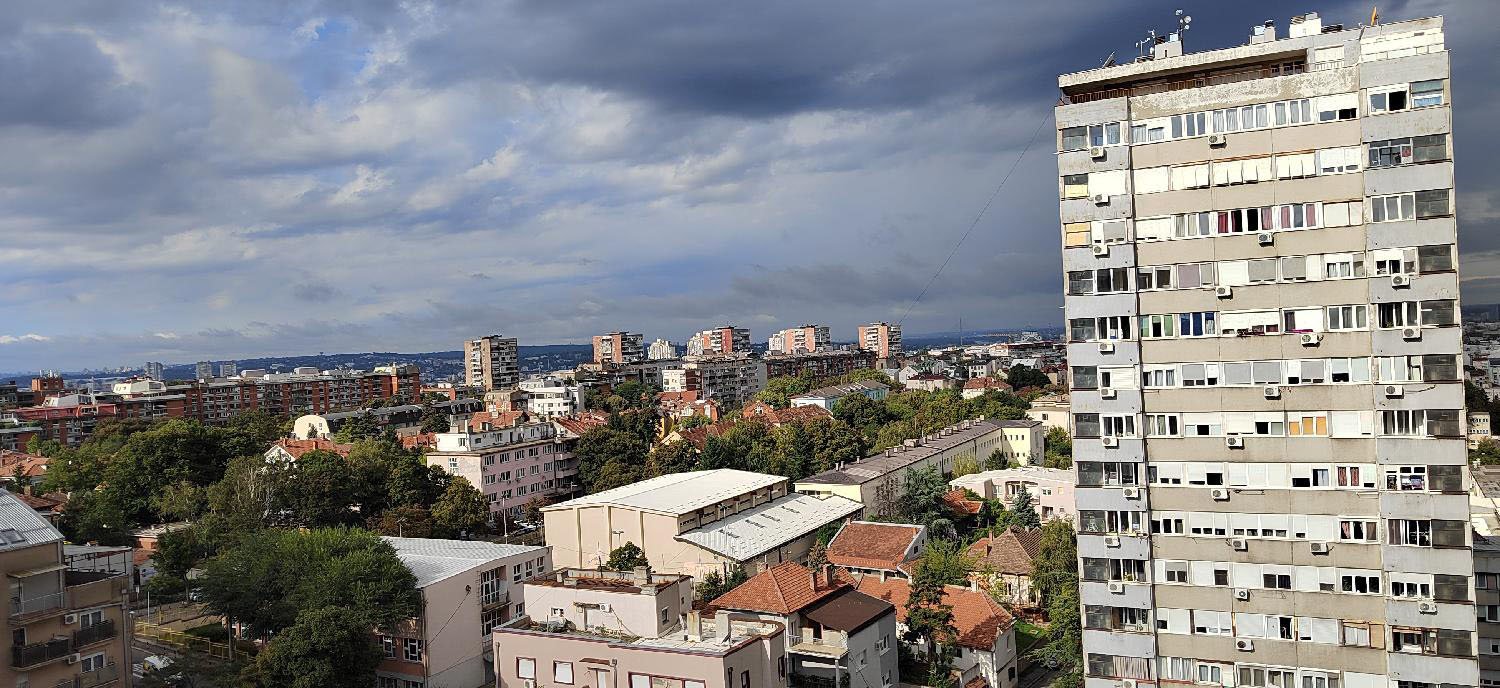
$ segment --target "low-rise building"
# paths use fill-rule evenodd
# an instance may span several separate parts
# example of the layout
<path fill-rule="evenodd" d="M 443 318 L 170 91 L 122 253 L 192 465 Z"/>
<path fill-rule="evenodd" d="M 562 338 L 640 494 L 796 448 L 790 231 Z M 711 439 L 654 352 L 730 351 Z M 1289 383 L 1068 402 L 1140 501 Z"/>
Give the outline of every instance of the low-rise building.
<path fill-rule="evenodd" d="M 788 353 L 770 352 L 763 359 L 767 367 L 768 377 L 790 376 L 795 377 L 806 374 L 819 379 L 836 378 L 857 370 L 874 368 L 877 360 L 874 352 L 855 349 L 827 349 L 810 352 Z"/>
<path fill-rule="evenodd" d="M 288 463 L 298 460 L 305 454 L 312 451 L 322 451 L 334 453 L 344 457 L 348 456 L 353 447 L 352 444 L 339 443 L 331 439 L 319 437 L 312 439 L 280 439 L 269 448 L 265 454 L 265 458 L 268 463 Z"/>
<path fill-rule="evenodd" d="M 552 570 L 550 552 L 544 547 L 501 544 L 477 541 L 384 537 L 404 565 L 414 574 L 421 597 L 420 616 L 378 632 L 384 657 L 376 672 L 378 688 L 472 688 L 493 683 L 490 634 L 494 628 L 526 613 L 519 584 Z"/>
<path fill-rule="evenodd" d="M 1027 411 L 1028 418 L 1041 422 L 1045 431 L 1055 427 L 1068 430 L 1070 405 L 1068 395 L 1048 394 L 1033 400 L 1030 407 Z"/>
<path fill-rule="evenodd" d="M 795 563 L 783 563 L 760 573 L 709 603 L 715 615 L 747 616 L 780 624 L 788 630 L 783 637 L 794 683 L 803 677 L 832 681 L 831 685 L 853 688 L 890 688 L 899 682 L 898 653 L 896 649 L 897 611 L 890 603 L 859 592 L 852 577 L 829 564 L 816 571 Z"/>
<path fill-rule="evenodd" d="M 906 440 L 903 444 L 854 462 L 842 465 L 796 482 L 795 490 L 812 495 L 835 495 L 860 502 L 864 507 L 866 516 L 887 516 L 893 514 L 898 500 L 905 493 L 904 482 L 908 469 L 936 468 L 940 474 L 951 474 L 954 461 L 962 457 L 981 461 L 1002 444 L 1004 431 L 1003 422 L 981 419 L 967 420 L 917 439 Z"/>
<path fill-rule="evenodd" d="M 941 374 L 928 372 L 929 373 L 918 373 L 907 378 L 904 383 L 906 389 L 934 392 L 955 388 L 958 383 L 953 379 Z"/>
<path fill-rule="evenodd" d="M 21 491 L 41 483 L 45 477 L 50 464 L 48 457 L 0 448 L 0 484 L 14 491 Z"/>
<path fill-rule="evenodd" d="M 992 688 L 1015 688 L 1018 684 L 1018 660 L 1013 617 L 986 592 L 952 585 L 945 587 L 942 603 L 951 608 L 957 637 L 949 641 L 959 649 L 953 661 L 954 670 L 959 674 L 956 684 L 967 686 L 979 678 Z M 858 591 L 891 603 L 895 609 L 901 634 L 905 635 L 906 606 L 910 596 L 910 583 L 905 579 L 864 576 L 858 580 Z"/>
<path fill-rule="evenodd" d="M 9 491 L 0 490 L 0 572 L 9 582 L 10 606 L 0 625 L 12 643 L 8 662 L 0 663 L 0 685 L 37 688 L 127 685 L 130 680 L 132 622 L 128 613 L 126 595 L 131 584 L 127 557 L 75 560 L 66 556 L 63 536 L 50 522 Z"/>
<path fill-rule="evenodd" d="M 981 537 L 968 547 L 967 554 L 975 561 L 974 571 L 969 575 L 979 586 L 1001 601 L 1018 606 L 1035 606 L 1039 601 L 1037 592 L 1033 587 L 1034 564 L 1040 553 L 1041 531 L 1037 529 L 1025 529 L 1012 526 L 998 535 Z"/>
<path fill-rule="evenodd" d="M 1467 414 L 1467 422 L 1468 426 L 1467 435 L 1470 449 L 1476 448 L 1481 440 L 1492 437 L 1491 424 L 1491 417 L 1489 412 L 1469 410 Z"/>
<path fill-rule="evenodd" d="M 579 631 L 652 638 L 668 637 L 686 627 L 694 596 L 693 578 L 687 575 L 654 573 L 644 566 L 632 571 L 617 571 L 597 569 L 560 568 L 524 583 L 525 608 L 534 621 L 551 624 L 564 624 Z"/>
<path fill-rule="evenodd" d="M 571 496 L 578 491 L 577 462 L 569 448 L 569 440 L 559 435 L 558 427 L 550 422 L 528 422 L 500 425 L 482 419 L 488 415 L 482 413 L 469 420 L 460 421 L 450 432 L 435 434 L 436 447 L 425 455 L 426 465 L 439 467 L 449 473 L 463 476 L 489 499 L 491 515 L 513 519 L 521 517 L 526 506 L 534 502 L 540 504 Z"/>
<path fill-rule="evenodd" d="M 684 574 L 699 578 L 711 571 L 727 574 L 733 567 L 744 566 L 750 574 L 786 561 L 804 561 L 819 529 L 857 514 L 861 504 L 839 497 L 789 493 L 786 477 L 726 469 L 718 469 L 665 475 L 544 507 L 545 537 L 559 565 L 578 568 L 597 568 L 607 560 L 611 551 L 630 542 L 643 549 L 653 571 Z"/>
<path fill-rule="evenodd" d="M 927 543 L 926 527 L 921 525 L 853 521 L 844 525 L 827 545 L 826 554 L 828 562 L 857 576 L 869 574 L 890 577 L 910 577 L 912 563 L 919 558 Z"/>
<path fill-rule="evenodd" d="M 961 397 L 966 400 L 979 397 L 990 391 L 1005 392 L 1011 392 L 1013 388 L 1008 382 L 998 378 L 984 376 L 982 377 L 972 377 L 964 382 L 961 391 Z"/>
<path fill-rule="evenodd" d="M 867 380 L 857 382 L 837 384 L 823 387 L 789 397 L 792 407 L 815 406 L 831 411 L 838 401 L 850 395 L 859 394 L 876 401 L 882 401 L 888 396 L 889 387 L 879 382 Z"/>
<path fill-rule="evenodd" d="M 576 384 L 571 384 L 557 377 L 535 377 L 521 381 L 519 387 L 527 396 L 525 409 L 534 417 L 546 419 L 572 415 L 584 409 L 583 388 Z"/>
<path fill-rule="evenodd" d="M 1044 521 L 1057 518 L 1074 521 L 1074 494 L 1077 478 L 1072 470 L 1047 468 L 1038 466 L 1024 466 L 1019 468 L 986 471 L 965 475 L 951 480 L 949 484 L 956 488 L 968 489 L 987 499 L 998 499 L 1009 505 L 1023 486 L 1030 493 L 1037 513 Z"/>

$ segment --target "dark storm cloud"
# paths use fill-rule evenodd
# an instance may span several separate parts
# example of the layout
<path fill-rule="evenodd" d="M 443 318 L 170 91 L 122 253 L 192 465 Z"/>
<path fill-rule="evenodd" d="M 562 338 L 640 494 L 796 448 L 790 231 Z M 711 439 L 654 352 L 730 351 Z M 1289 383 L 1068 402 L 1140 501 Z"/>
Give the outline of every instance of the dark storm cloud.
<path fill-rule="evenodd" d="M 22 31 L 8 35 L 0 30 L 0 120 L 0 126 L 26 125 L 39 128 L 77 129 L 103 127 L 120 123 L 129 118 L 138 110 L 140 102 L 133 88 L 124 82 L 113 59 L 101 52 L 93 39 L 72 31 Z"/>

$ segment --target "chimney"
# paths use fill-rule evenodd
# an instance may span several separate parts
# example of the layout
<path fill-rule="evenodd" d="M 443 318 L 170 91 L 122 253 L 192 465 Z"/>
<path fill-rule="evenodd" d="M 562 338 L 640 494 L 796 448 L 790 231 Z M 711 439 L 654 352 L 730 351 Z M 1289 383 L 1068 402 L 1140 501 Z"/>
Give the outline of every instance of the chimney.
<path fill-rule="evenodd" d="M 715 616 L 715 636 L 718 641 L 726 641 L 730 638 L 731 632 L 730 613 L 725 610 L 719 610 Z"/>
<path fill-rule="evenodd" d="M 1276 30 L 1274 21 L 1269 19 L 1261 24 L 1253 27 L 1249 42 L 1252 45 L 1262 43 L 1276 41 Z"/>
<path fill-rule="evenodd" d="M 1321 17 L 1315 12 L 1309 12 L 1303 15 L 1298 15 L 1291 18 L 1291 23 L 1289 27 L 1289 37 L 1293 38 L 1316 35 L 1322 33 Z"/>
<path fill-rule="evenodd" d="M 687 619 L 685 629 L 687 639 L 691 641 L 697 641 L 701 639 L 702 629 L 702 621 L 701 612 L 695 608 L 687 612 Z"/>
<path fill-rule="evenodd" d="M 824 577 L 825 585 L 830 588 L 834 586 L 835 582 L 834 567 L 831 563 L 826 563 L 822 565 L 822 569 Z"/>
<path fill-rule="evenodd" d="M 650 570 L 648 566 L 637 566 L 632 571 L 632 581 L 637 585 L 643 587 L 649 586 L 650 582 Z"/>

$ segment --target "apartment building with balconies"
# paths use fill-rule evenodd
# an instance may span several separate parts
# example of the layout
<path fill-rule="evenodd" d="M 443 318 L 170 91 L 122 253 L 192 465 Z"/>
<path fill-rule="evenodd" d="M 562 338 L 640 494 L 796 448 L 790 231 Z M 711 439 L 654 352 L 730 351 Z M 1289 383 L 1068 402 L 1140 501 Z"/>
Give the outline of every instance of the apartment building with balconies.
<path fill-rule="evenodd" d="M 823 325 L 812 325 L 808 324 L 785 329 L 772 334 L 768 341 L 768 352 L 791 354 L 820 351 L 829 347 L 831 342 L 829 326 Z"/>
<path fill-rule="evenodd" d="M 465 383 L 470 386 L 480 388 L 487 392 L 515 388 L 520 380 L 518 356 L 518 342 L 516 338 L 494 334 L 466 341 L 464 345 L 464 357 Z"/>
<path fill-rule="evenodd" d="M 864 325 L 860 325 L 857 330 L 856 348 L 875 352 L 880 361 L 889 361 L 902 355 L 901 332 L 901 325 L 881 322 Z"/>
<path fill-rule="evenodd" d="M 125 598 L 130 584 L 126 555 L 115 561 L 90 559 L 86 566 L 72 564 L 64 552 L 63 536 L 50 522 L 11 493 L 0 489 L 0 571 L 9 583 L 10 604 L 4 627 L 13 644 L 9 661 L 0 667 L 0 685 L 69 688 L 87 688 L 128 685 L 129 677 L 131 626 Z"/>
<path fill-rule="evenodd" d="M 702 356 L 706 355 L 747 353 L 751 352 L 750 333 L 748 329 L 729 325 L 723 325 L 696 333 L 689 339 L 686 352 L 690 355 Z"/>
<path fill-rule="evenodd" d="M 1277 41 L 1273 23 L 1255 27 L 1249 45 L 1184 55 L 1179 32 L 1156 43 L 1149 59 L 1061 76 L 1056 121 L 1081 568 L 1086 685 L 1090 688 L 1176 683 L 1416 688 L 1480 685 L 1464 435 L 1449 65 L 1440 17 L 1343 29 L 1310 14 L 1294 18 L 1289 37 Z"/>
<path fill-rule="evenodd" d="M 550 422 L 523 423 L 508 427 L 500 427 L 488 421 L 459 420 L 449 432 L 435 434 L 435 447 L 424 455 L 427 465 L 438 467 L 449 473 L 462 476 L 483 493 L 489 501 L 491 513 L 497 517 L 520 518 L 529 503 L 544 504 L 571 496 L 578 490 L 577 461 L 572 454 L 569 440 L 558 433 L 557 426 Z"/>
<path fill-rule="evenodd" d="M 593 362 L 597 364 L 612 363 L 637 363 L 645 359 L 644 338 L 642 334 L 619 331 L 602 335 L 594 336 L 592 340 L 593 348 Z"/>

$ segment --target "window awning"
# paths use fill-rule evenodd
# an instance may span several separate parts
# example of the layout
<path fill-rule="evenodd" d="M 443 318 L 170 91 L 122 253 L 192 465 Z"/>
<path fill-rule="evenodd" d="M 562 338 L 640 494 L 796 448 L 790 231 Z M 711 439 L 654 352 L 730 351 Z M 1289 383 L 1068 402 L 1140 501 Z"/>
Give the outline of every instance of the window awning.
<path fill-rule="evenodd" d="M 59 563 L 55 563 L 29 569 L 8 572 L 6 575 L 11 578 L 26 578 L 67 569 L 65 564 Z"/>

